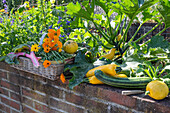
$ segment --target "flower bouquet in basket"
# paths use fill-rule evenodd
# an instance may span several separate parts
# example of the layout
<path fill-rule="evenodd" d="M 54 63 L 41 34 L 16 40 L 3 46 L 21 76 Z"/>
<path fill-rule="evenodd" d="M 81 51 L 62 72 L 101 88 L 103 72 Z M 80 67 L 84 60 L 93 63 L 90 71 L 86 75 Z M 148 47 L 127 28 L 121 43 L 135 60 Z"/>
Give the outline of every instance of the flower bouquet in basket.
<path fill-rule="evenodd" d="M 74 59 L 74 54 L 69 54 L 71 53 L 67 52 L 68 45 L 65 44 L 63 45 L 60 38 L 59 39 L 60 34 L 60 30 L 58 29 L 57 31 L 53 29 L 49 29 L 47 34 L 45 32 L 41 38 L 39 43 L 33 42 L 28 42 L 27 44 L 23 44 L 19 45 L 13 49 L 15 51 L 10 53 L 3 59 L 9 64 L 13 64 L 12 67 L 35 74 L 42 76 L 49 79 L 54 80 L 58 78 L 58 76 L 59 74 L 61 78 L 65 76 L 62 74 L 64 70 L 64 65 L 69 63 L 73 63 Z M 77 52 L 78 46 L 79 45 L 76 45 L 76 49 L 75 49 Z M 72 53 L 76 52 L 74 50 L 74 52 L 70 52 Z"/>

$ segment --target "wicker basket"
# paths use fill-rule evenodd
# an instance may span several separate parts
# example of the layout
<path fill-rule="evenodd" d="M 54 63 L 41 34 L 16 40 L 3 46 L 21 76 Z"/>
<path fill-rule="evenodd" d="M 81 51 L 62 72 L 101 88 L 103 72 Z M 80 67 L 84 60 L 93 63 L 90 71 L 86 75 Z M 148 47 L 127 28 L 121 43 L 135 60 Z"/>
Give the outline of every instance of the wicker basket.
<path fill-rule="evenodd" d="M 12 67 L 17 69 L 20 70 L 28 72 L 34 74 L 47 78 L 51 80 L 55 80 L 57 79 L 57 75 L 58 77 L 62 72 L 63 74 L 64 68 L 65 63 L 64 65 L 64 63 L 60 64 L 56 64 L 52 63 L 49 67 L 45 68 L 44 69 L 43 62 L 39 62 L 40 66 L 37 68 L 35 67 L 31 61 L 31 59 L 24 57 L 20 57 L 19 60 L 20 63 L 19 64 L 15 64 L 11 65 Z M 69 58 L 71 59 L 67 59 L 66 62 L 68 64 L 72 64 L 74 62 L 74 58 Z"/>

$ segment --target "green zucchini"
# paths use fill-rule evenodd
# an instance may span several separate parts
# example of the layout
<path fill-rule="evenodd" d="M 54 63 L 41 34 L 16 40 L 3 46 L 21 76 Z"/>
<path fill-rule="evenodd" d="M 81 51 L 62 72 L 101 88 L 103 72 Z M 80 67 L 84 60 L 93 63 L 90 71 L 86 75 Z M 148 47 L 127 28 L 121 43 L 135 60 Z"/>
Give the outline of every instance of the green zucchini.
<path fill-rule="evenodd" d="M 145 88 L 146 86 L 151 80 L 149 77 L 136 77 L 120 78 L 115 78 L 111 76 L 105 74 L 100 70 L 96 70 L 95 73 L 96 78 L 103 82 L 104 83 L 108 85 L 115 86 L 113 87 L 128 88 L 135 88 L 133 89 L 140 88 Z"/>

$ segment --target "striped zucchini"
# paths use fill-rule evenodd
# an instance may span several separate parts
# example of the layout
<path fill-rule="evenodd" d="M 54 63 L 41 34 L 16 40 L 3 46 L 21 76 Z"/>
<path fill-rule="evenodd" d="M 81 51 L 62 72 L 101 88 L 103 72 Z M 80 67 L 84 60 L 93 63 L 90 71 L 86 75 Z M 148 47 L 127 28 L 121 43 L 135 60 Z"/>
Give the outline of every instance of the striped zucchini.
<path fill-rule="evenodd" d="M 128 88 L 135 88 L 133 89 L 140 88 L 145 88 L 146 86 L 151 80 L 149 77 L 136 77 L 120 78 L 115 78 L 111 76 L 105 74 L 100 70 L 96 70 L 95 73 L 96 78 L 103 82 L 104 83 L 108 85 L 115 86 L 113 87 Z"/>

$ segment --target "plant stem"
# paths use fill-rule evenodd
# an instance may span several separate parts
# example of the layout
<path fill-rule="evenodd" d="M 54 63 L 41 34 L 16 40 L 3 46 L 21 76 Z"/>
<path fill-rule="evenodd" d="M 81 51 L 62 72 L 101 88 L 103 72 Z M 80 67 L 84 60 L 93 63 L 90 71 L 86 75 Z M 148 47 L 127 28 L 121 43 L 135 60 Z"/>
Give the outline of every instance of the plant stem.
<path fill-rule="evenodd" d="M 112 41 L 114 41 L 117 34 L 120 27 L 120 26 L 122 19 L 122 14 L 119 16 L 121 16 L 120 19 L 120 21 L 116 30 L 113 37 L 112 36 Z"/>
<path fill-rule="evenodd" d="M 128 33 L 128 31 L 129 31 L 130 27 L 133 22 L 133 19 L 130 20 L 130 22 L 128 23 L 128 26 L 127 26 L 124 34 L 122 38 L 122 40 L 124 40 L 124 43 L 126 42 L 127 39 L 127 33 Z M 125 40 L 124 40 L 125 39 Z M 124 45 L 124 44 L 123 45 Z"/>
<path fill-rule="evenodd" d="M 107 12 L 107 21 L 109 22 L 109 26 L 111 37 L 113 37 L 112 28 L 110 22 L 110 20 Z"/>
<path fill-rule="evenodd" d="M 167 28 L 165 26 L 165 28 L 155 35 L 156 36 L 158 36 L 166 30 Z M 149 40 L 142 44 L 141 47 L 142 47 L 147 44 L 152 40 L 150 38 Z"/>
<path fill-rule="evenodd" d="M 157 36 L 164 32 L 167 28 L 165 26 L 165 28 L 155 35 L 156 36 Z"/>
<path fill-rule="evenodd" d="M 102 32 L 104 31 L 100 29 L 102 28 L 99 28 L 95 22 L 93 22 L 95 26 L 99 31 L 102 35 L 105 40 L 110 44 L 113 45 L 109 40 L 107 37 L 111 38 L 109 37 L 111 36 L 109 36 L 104 32 Z"/>
<path fill-rule="evenodd" d="M 96 41 L 97 39 L 97 42 L 101 42 L 98 38 L 97 38 L 90 32 L 88 28 L 85 27 L 85 28 L 91 35 Z M 111 48 L 106 46 L 102 43 L 101 44 L 102 46 L 108 49 L 112 49 Z"/>
<path fill-rule="evenodd" d="M 120 33 L 122 35 L 123 34 L 123 30 L 126 24 L 127 17 L 125 17 L 125 20 Z"/>
<path fill-rule="evenodd" d="M 140 24 L 140 25 L 133 36 L 132 37 L 128 43 L 131 43 L 138 32 L 143 24 L 144 23 Z"/>
<path fill-rule="evenodd" d="M 156 28 L 160 25 L 162 21 L 160 22 L 156 25 L 149 31 L 144 35 L 138 39 L 134 41 L 136 43 L 142 39 L 144 38 Z"/>

